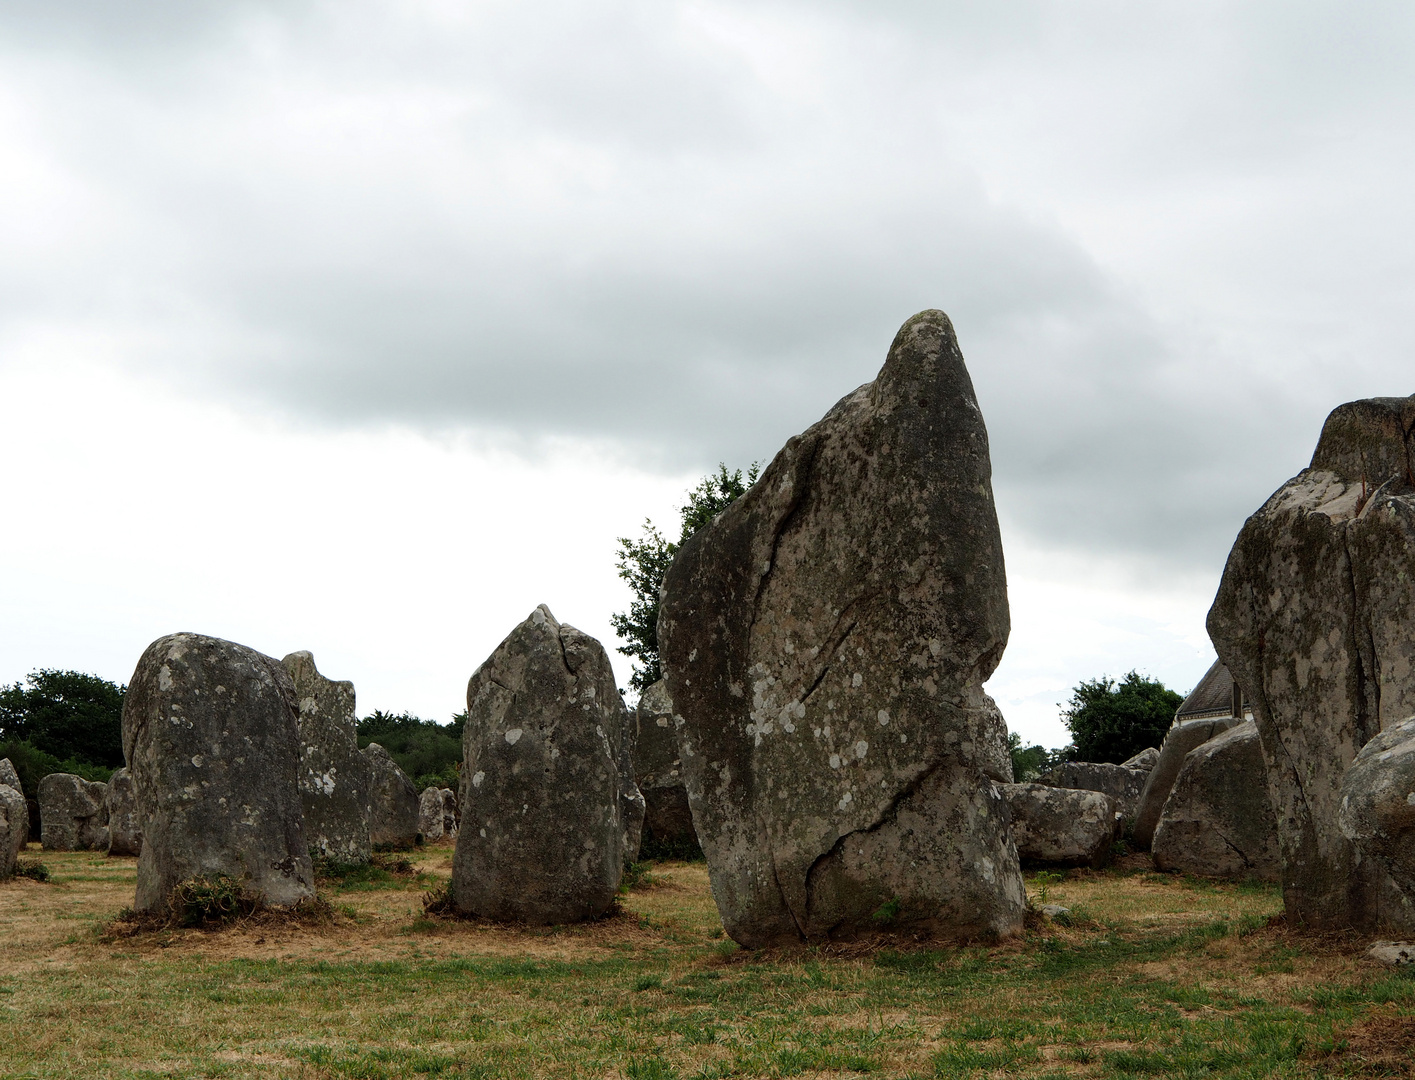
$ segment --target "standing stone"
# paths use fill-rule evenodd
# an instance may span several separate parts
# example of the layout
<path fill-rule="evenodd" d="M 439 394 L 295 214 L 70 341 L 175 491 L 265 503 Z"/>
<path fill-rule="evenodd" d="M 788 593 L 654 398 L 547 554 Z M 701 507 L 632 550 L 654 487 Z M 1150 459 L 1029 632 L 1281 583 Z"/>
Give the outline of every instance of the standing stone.
<path fill-rule="evenodd" d="M 1190 751 L 1169 796 L 1153 838 L 1152 853 L 1157 869 L 1236 879 L 1281 880 L 1276 818 L 1268 793 L 1265 767 L 1256 724 L 1249 720 L 1230 729 Z"/>
<path fill-rule="evenodd" d="M 37 791 L 41 817 L 41 842 L 45 850 L 68 851 L 103 849 L 107 845 L 105 801 L 106 784 L 85 780 L 77 775 L 65 773 L 50 773 L 40 780 Z"/>
<path fill-rule="evenodd" d="M 1039 782 L 1053 787 L 1100 792 L 1110 797 L 1113 803 L 1120 829 L 1126 832 L 1133 826 L 1142 794 L 1150 775 L 1148 770 L 1121 764 L 1082 762 L 1063 762 L 1041 777 Z"/>
<path fill-rule="evenodd" d="M 981 687 L 1001 657 L 1010 630 L 1003 555 L 991 488 L 987 433 L 951 324 L 941 311 L 925 311 L 904 323 L 876 380 L 847 395 L 822 420 L 786 445 L 752 488 L 683 544 L 665 577 L 658 634 L 669 695 L 683 721 L 679 741 L 684 780 L 724 928 L 746 947 L 873 932 L 881 908 L 897 913 L 890 923 L 899 929 L 962 937 L 1003 937 L 1020 932 L 1026 902 L 1005 801 L 991 779 L 1010 780 L 1005 727 Z"/>
<path fill-rule="evenodd" d="M 1244 691 L 1256 720 L 1277 813 L 1287 916 L 1297 926 L 1407 932 L 1415 928 L 1415 912 L 1378 863 L 1361 859 L 1337 823 L 1342 780 L 1360 749 L 1385 728 L 1415 713 L 1415 397 L 1359 400 L 1339 407 L 1328 416 L 1310 466 L 1280 488 L 1244 525 L 1231 552 L 1207 624 L 1220 657 Z"/>
<path fill-rule="evenodd" d="M 134 783 L 144 841 L 137 868 L 136 912 L 166 912 L 173 888 L 189 879 L 222 875 L 241 881 L 248 895 L 275 906 L 290 906 L 314 895 L 312 867 L 304 830 L 299 787 L 300 738 L 294 685 L 281 662 L 238 644 L 198 634 L 178 633 L 153 642 L 139 660 L 124 701 L 122 724 L 124 751 Z"/>
<path fill-rule="evenodd" d="M 636 744 L 633 758 L 636 783 L 645 801 L 644 832 L 657 850 L 689 851 L 698 846 L 681 767 L 674 709 L 665 681 L 659 680 L 645 690 L 639 700 L 635 713 Z"/>
<path fill-rule="evenodd" d="M 370 852 L 369 799 L 370 771 L 368 760 L 357 749 L 355 689 L 352 682 L 329 680 L 320 674 L 310 651 L 297 651 L 281 660 L 295 687 L 301 747 L 299 782 L 306 838 L 313 854 L 344 864 L 368 863 Z"/>
<path fill-rule="evenodd" d="M 1158 760 L 1148 774 L 1139 801 L 1132 836 L 1134 844 L 1141 850 L 1150 849 L 1163 809 L 1189 753 L 1197 747 L 1228 730 L 1238 722 L 1231 717 L 1179 721 L 1170 727 L 1160 748 Z"/>
<path fill-rule="evenodd" d="M 443 838 L 445 831 L 445 809 L 444 790 L 434 785 L 425 789 L 419 796 L 418 828 L 425 842 L 431 842 Z"/>
<path fill-rule="evenodd" d="M 1409 898 L 1415 898 L 1415 716 L 1397 723 L 1373 738 L 1362 748 L 1343 778 L 1338 823 L 1343 833 L 1365 855 L 1379 864 Z"/>
<path fill-rule="evenodd" d="M 604 913 L 615 898 L 623 867 L 625 835 L 618 739 L 626 737 L 627 714 L 601 643 L 568 625 L 559 624 L 545 606 L 540 606 L 500 644 L 469 681 L 461 788 L 462 823 L 454 857 L 452 898 L 459 911 L 493 919 L 555 924 L 592 918 Z"/>
<path fill-rule="evenodd" d="M 19 852 L 23 850 L 29 836 L 29 818 L 26 801 L 20 789 L 0 782 L 0 880 L 12 877 Z"/>
<path fill-rule="evenodd" d="M 1116 832 L 1116 813 L 1112 799 L 1102 792 L 1090 789 L 1070 789 L 1039 783 L 1012 783 L 999 785 L 1011 813 L 1011 831 L 1020 859 L 1027 863 L 1036 864 L 1101 867 L 1109 859 Z"/>
<path fill-rule="evenodd" d="M 372 742 L 361 751 L 369 766 L 368 807 L 371 845 L 381 850 L 405 850 L 414 847 L 419 834 L 419 796 L 412 782 L 382 745 Z"/>
<path fill-rule="evenodd" d="M 126 767 L 116 771 L 108 783 L 105 800 L 109 837 L 107 853 L 114 856 L 137 856 L 141 854 L 142 834 L 138 818 L 136 796 L 130 771 Z"/>
<path fill-rule="evenodd" d="M 636 782 L 634 759 L 636 751 L 636 721 L 623 702 L 621 693 L 620 706 L 611 735 L 619 777 L 620 800 L 619 811 L 622 829 L 622 855 L 626 866 L 638 860 L 640 855 L 646 812 L 646 800 Z"/>
<path fill-rule="evenodd" d="M 18 774 L 9 758 L 2 758 L 0 762 L 0 785 L 8 786 L 23 795 L 23 788 Z"/>
<path fill-rule="evenodd" d="M 455 838 L 459 830 L 460 815 L 457 795 L 451 788 L 441 788 L 443 799 L 443 836 Z"/>

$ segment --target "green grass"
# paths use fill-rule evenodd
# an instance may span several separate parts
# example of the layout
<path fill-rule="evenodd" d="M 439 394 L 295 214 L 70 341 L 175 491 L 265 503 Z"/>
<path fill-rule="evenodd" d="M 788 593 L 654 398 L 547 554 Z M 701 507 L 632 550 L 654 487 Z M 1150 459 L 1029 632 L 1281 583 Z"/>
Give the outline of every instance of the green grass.
<path fill-rule="evenodd" d="M 1265 921 L 1280 905 L 1275 890 L 1114 873 L 1079 875 L 1045 883 L 1052 898 L 1094 914 L 1086 925 L 1037 924 L 1024 941 L 995 947 L 819 947 L 754 954 L 722 938 L 701 867 L 655 867 L 656 884 L 623 897 L 624 913 L 586 926 L 514 930 L 481 923 L 422 918 L 420 903 L 404 891 L 347 889 L 348 913 L 326 928 L 196 930 L 106 944 L 88 929 L 72 942 L 60 916 L 101 918 L 103 905 L 131 901 L 117 886 L 17 884 L 0 892 L 0 1015 L 17 1036 L 0 1044 L 0 1075 L 130 1077 L 158 1076 L 695 1078 L 730 1077 L 1300 1077 L 1373 1074 L 1345 1035 L 1353 1025 L 1415 1016 L 1415 978 L 1370 967 L 1355 950 L 1283 935 Z M 435 850 L 418 858 L 418 873 L 442 880 L 447 856 Z"/>

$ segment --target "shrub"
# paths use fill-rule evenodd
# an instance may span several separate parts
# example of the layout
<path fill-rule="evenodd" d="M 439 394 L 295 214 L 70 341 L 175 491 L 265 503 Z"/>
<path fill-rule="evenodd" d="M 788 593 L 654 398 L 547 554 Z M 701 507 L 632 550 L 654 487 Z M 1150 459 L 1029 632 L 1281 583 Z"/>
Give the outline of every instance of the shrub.
<path fill-rule="evenodd" d="M 14 876 L 28 878 L 40 882 L 48 882 L 51 878 L 51 872 L 43 863 L 36 860 L 29 860 L 21 859 L 16 862 L 14 869 Z"/>
<path fill-rule="evenodd" d="M 1073 691 L 1071 700 L 1060 715 L 1072 734 L 1073 745 L 1062 752 L 1070 760 L 1121 763 L 1142 750 L 1160 745 L 1183 698 L 1157 681 L 1132 671 L 1118 684 L 1109 677 L 1081 682 Z"/>
<path fill-rule="evenodd" d="M 246 894 L 241 882 L 226 875 L 217 875 L 213 877 L 200 877 L 187 880 L 174 887 L 170 901 L 173 920 L 179 925 L 187 927 L 224 923 L 254 913 L 259 906 L 259 902 Z"/>

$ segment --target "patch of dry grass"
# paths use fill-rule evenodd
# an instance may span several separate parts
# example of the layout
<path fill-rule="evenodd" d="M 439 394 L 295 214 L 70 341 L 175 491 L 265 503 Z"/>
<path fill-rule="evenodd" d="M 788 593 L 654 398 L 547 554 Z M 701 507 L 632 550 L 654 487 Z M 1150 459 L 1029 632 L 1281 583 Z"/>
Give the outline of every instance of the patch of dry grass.
<path fill-rule="evenodd" d="M 1372 966 L 1354 940 L 1298 938 L 1270 919 L 1281 909 L 1275 888 L 1189 880 L 1138 871 L 1073 872 L 1048 886 L 1048 899 L 1072 908 L 1070 926 L 1036 919 L 1024 939 L 991 947 L 946 947 L 924 942 L 844 943 L 757 952 L 741 950 L 723 936 L 702 864 L 661 864 L 606 919 L 577 926 L 530 928 L 423 917 L 422 893 L 450 874 L 451 846 L 442 844 L 412 854 L 413 872 L 321 882 L 335 915 L 323 924 L 246 920 L 222 929 L 169 929 L 116 938 L 103 929 L 133 898 L 135 860 L 44 852 L 54 881 L 0 883 L 0 1014 L 16 1037 L 0 1044 L 0 1075 L 47 1077 L 612 1077 L 616 1078 L 830 1076 L 1253 1076 L 1391 1075 L 1415 1013 L 1415 982 Z"/>

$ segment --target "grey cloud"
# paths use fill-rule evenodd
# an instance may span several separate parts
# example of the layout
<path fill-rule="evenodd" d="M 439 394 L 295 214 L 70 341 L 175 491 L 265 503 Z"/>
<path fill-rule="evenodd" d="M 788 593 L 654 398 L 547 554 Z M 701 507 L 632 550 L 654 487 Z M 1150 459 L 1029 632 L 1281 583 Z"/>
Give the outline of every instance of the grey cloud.
<path fill-rule="evenodd" d="M 1304 461 L 1334 394 L 1394 393 L 1410 331 L 1392 314 L 1411 293 L 1408 266 L 1376 305 L 1368 276 L 1293 265 L 1281 230 L 1348 215 L 1311 135 L 1411 95 L 1387 42 L 1365 72 L 1359 43 L 1409 39 L 1409 20 L 1392 9 L 1346 23 L 1340 49 L 1313 68 L 1336 12 L 1272 24 L 1227 7 L 1214 20 L 1091 4 L 1068 16 L 1047 4 L 1007 17 L 991 6 L 835 5 L 827 17 L 801 5 L 486 5 L 421 15 L 382 4 L 234 9 L 154 7 L 111 40 L 106 5 L 85 7 L 71 30 L 27 4 L 0 8 L 0 47 L 20 62 L 0 83 L 29 103 L 39 154 L 74 186 L 25 194 L 57 219 L 80 204 L 94 225 L 24 261 L 0 254 L 4 332 L 13 340 L 61 324 L 112 336 L 129 366 L 310 422 L 473 430 L 529 445 L 563 436 L 610 440 L 657 468 L 762 459 L 878 368 L 896 326 L 920 307 L 941 306 L 954 318 L 990 425 L 999 503 L 1009 522 L 1042 544 L 1209 567 L 1220 561 L 1243 516 Z M 1294 287 L 1327 290 L 1341 306 L 1312 333 Z M 1350 364 L 1302 353 L 1318 337 L 1369 346 Z M 1382 176 L 1379 123 L 1350 157 Z M 1166 255 L 1120 267 L 1109 253 L 1163 242 Z M 1271 211 L 1263 191 L 1291 200 L 1299 219 Z M 1113 236 L 1128 220 L 1144 223 L 1132 242 Z M 1348 211 L 1363 223 L 1381 218 L 1378 204 Z M 1236 212 L 1214 213 L 1214 199 L 1240 198 Z M 1192 236 L 1166 219 L 1191 215 Z"/>

